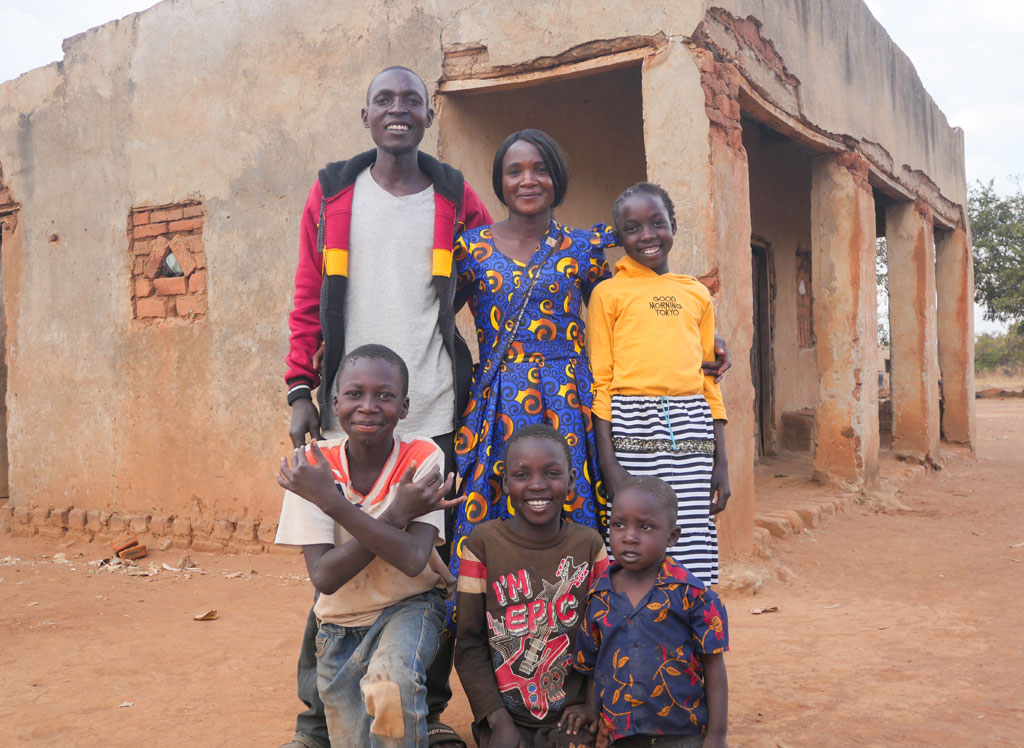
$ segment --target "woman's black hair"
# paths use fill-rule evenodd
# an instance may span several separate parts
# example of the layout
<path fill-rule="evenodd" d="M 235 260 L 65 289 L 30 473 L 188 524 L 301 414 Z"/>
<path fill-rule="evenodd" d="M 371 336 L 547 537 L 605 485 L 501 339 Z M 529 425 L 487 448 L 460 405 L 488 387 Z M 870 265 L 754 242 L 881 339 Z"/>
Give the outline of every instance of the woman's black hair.
<path fill-rule="evenodd" d="M 514 443 L 527 439 L 545 439 L 555 443 L 559 446 L 565 455 L 567 466 L 572 468 L 572 461 L 570 449 L 563 435 L 549 424 L 543 423 L 535 423 L 517 428 L 508 439 L 505 446 L 506 457 Z"/>
<path fill-rule="evenodd" d="M 673 234 L 677 229 L 674 208 L 674 204 L 666 191 L 659 185 L 648 182 L 639 182 L 623 191 L 614 201 L 612 213 L 613 222 L 616 232 L 621 233 L 621 209 L 625 201 L 636 194 L 646 194 L 661 200 L 668 213 L 668 216 Z"/>
<path fill-rule="evenodd" d="M 565 155 L 558 143 L 548 134 L 538 129 L 528 128 L 513 133 L 504 140 L 495 153 L 492 170 L 492 185 L 495 193 L 501 203 L 505 204 L 502 186 L 502 170 L 504 157 L 511 146 L 518 141 L 527 141 L 536 147 L 552 178 L 554 193 L 552 208 L 559 206 L 563 201 L 567 191 L 569 179 L 569 169 Z"/>

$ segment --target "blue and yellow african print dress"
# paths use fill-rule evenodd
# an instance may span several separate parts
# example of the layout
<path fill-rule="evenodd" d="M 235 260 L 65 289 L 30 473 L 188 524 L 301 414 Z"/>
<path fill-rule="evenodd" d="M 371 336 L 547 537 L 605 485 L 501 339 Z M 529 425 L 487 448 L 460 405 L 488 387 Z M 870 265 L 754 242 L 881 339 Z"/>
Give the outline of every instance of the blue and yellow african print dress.
<path fill-rule="evenodd" d="M 598 467 L 598 455 L 592 427 L 593 379 L 584 349 L 584 323 L 580 311 L 595 285 L 611 275 L 603 251 L 615 243 L 615 234 L 600 223 L 590 231 L 565 227 L 553 222 L 527 266 L 496 250 L 489 225 L 465 232 L 455 244 L 454 256 L 458 264 L 459 295 L 467 300 L 475 319 L 481 359 L 475 373 L 468 404 L 456 436 L 455 453 L 467 501 L 458 508 L 453 530 L 452 573 L 457 575 L 462 541 L 479 522 L 510 515 L 508 501 L 500 489 L 505 442 L 517 427 L 545 421 L 561 432 L 568 442 L 577 479 L 564 507 L 565 516 L 578 524 L 600 529 L 606 505 Z M 524 272 L 544 257 L 549 240 L 558 246 L 539 269 L 540 276 L 521 318 L 515 340 L 508 345 L 508 335 L 530 280 Z"/>

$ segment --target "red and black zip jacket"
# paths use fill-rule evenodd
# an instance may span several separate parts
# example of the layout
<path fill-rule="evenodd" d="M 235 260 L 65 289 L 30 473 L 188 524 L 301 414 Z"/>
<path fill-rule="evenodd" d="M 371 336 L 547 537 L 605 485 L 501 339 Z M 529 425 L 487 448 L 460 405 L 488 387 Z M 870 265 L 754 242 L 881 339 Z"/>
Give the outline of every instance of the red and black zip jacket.
<path fill-rule="evenodd" d="M 348 277 L 348 260 L 354 181 L 360 173 L 376 161 L 376 149 L 359 154 L 352 159 L 327 164 L 312 187 L 303 212 L 293 308 L 289 317 L 290 338 L 286 378 L 289 404 L 302 397 L 311 398 L 314 387 L 333 381 L 344 353 L 345 305 Z M 468 347 L 456 329 L 454 303 L 457 274 L 452 258 L 453 241 L 462 231 L 491 223 L 491 217 L 479 197 L 456 169 L 421 152 L 417 155 L 419 167 L 432 180 L 435 193 L 435 213 L 433 247 L 433 283 L 440 299 L 438 323 L 444 345 L 452 361 L 456 401 L 454 430 L 468 395 L 472 372 L 472 361 Z M 318 401 L 322 428 L 326 428 L 329 405 L 329 386 L 319 388 Z M 321 372 L 315 371 L 312 360 L 321 341 L 325 344 Z"/>

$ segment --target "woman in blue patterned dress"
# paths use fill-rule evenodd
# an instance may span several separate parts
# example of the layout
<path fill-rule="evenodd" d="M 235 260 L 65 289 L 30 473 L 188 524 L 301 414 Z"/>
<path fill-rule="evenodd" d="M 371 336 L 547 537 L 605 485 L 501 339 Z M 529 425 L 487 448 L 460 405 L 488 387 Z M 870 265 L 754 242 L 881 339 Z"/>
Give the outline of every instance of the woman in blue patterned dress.
<path fill-rule="evenodd" d="M 584 323 L 580 311 L 595 285 L 610 276 L 603 250 L 615 244 L 614 233 L 600 224 L 589 231 L 562 226 L 552 219 L 552 211 L 564 200 L 569 176 L 565 158 L 557 143 L 543 131 L 529 129 L 510 134 L 495 155 L 492 177 L 495 193 L 509 211 L 506 220 L 463 233 L 453 250 L 460 274 L 456 307 L 468 301 L 476 322 L 480 353 L 469 400 L 456 437 L 456 457 L 467 500 L 458 508 L 453 527 L 451 569 L 457 575 L 462 541 L 479 522 L 510 515 L 501 487 L 505 443 L 515 429 L 530 423 L 547 422 L 561 432 L 570 445 L 575 485 L 563 509 L 570 520 L 602 530 L 606 505 L 591 420 L 592 375 L 584 350 Z"/>

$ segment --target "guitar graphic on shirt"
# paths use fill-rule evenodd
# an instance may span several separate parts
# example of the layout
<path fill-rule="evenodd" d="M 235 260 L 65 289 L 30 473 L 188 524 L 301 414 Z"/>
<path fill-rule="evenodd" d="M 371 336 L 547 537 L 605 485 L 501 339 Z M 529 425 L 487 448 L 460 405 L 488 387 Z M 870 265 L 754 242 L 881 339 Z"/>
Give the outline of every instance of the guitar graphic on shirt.
<path fill-rule="evenodd" d="M 548 692 L 541 684 L 541 680 L 552 671 L 554 664 L 569 647 L 569 639 L 565 633 L 544 643 L 540 650 L 535 668 L 536 672 L 532 677 L 523 677 L 514 672 L 513 665 L 526 648 L 526 640 L 521 640 L 518 650 L 495 670 L 495 676 L 500 692 L 505 693 L 511 691 L 517 692 L 526 707 L 535 718 L 542 719 L 546 716 L 549 708 Z M 565 669 L 560 668 L 563 681 Z"/>
<path fill-rule="evenodd" d="M 587 576 L 587 563 L 575 567 L 571 556 L 562 559 L 556 573 L 560 583 L 556 587 L 551 587 L 545 584 L 545 590 L 538 594 L 536 599 L 546 601 L 549 606 L 554 606 L 557 601 L 571 589 L 583 583 Z M 552 627 L 551 622 L 552 614 L 544 617 L 544 622 L 529 637 L 525 653 L 518 669 L 524 676 L 530 676 L 541 662 L 541 655 L 544 650 L 548 635 Z"/>

